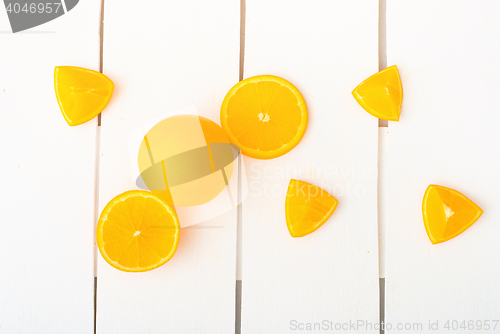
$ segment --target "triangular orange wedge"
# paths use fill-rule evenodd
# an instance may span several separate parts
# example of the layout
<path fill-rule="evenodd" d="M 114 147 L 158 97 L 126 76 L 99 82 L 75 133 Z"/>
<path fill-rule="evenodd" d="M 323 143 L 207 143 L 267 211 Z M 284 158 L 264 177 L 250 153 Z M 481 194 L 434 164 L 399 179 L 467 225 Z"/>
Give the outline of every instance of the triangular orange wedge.
<path fill-rule="evenodd" d="M 295 179 L 291 179 L 288 187 L 285 205 L 287 227 L 292 237 L 302 237 L 315 231 L 327 221 L 335 210 L 338 204 L 338 200 L 323 189 L 306 182 L 300 181 Z"/>
<path fill-rule="evenodd" d="M 399 72 L 396 65 L 387 68 L 371 76 L 365 80 L 354 89 L 352 93 L 357 102 L 370 114 L 380 119 L 392 121 L 399 121 L 403 96 L 403 90 Z"/>
<path fill-rule="evenodd" d="M 113 82 L 107 77 L 99 72 L 79 67 L 65 66 L 55 67 L 54 76 L 54 81 L 56 97 L 62 113 L 65 119 L 70 126 L 74 126 L 82 124 L 90 120 L 99 114 L 107 105 L 111 97 L 114 87 Z"/>
<path fill-rule="evenodd" d="M 457 191 L 443 186 L 435 185 L 429 185 L 425 193 L 423 200 L 422 208 L 424 224 L 430 241 L 434 244 L 441 243 L 456 237 L 467 229 L 479 219 L 483 212 L 481 208 L 461 193 Z"/>

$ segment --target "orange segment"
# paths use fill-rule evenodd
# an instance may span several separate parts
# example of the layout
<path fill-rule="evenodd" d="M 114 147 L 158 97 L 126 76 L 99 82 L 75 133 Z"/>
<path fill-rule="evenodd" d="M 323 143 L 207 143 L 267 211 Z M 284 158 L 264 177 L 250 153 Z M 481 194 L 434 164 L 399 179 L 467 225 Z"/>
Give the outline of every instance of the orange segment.
<path fill-rule="evenodd" d="M 355 88 L 352 93 L 357 102 L 370 114 L 380 119 L 392 121 L 399 121 L 403 96 L 403 90 L 399 72 L 396 65 L 387 68 L 369 77 Z"/>
<path fill-rule="evenodd" d="M 446 187 L 435 185 L 429 185 L 424 195 L 422 208 L 424 224 L 430 241 L 434 244 L 441 243 L 451 239 L 457 236 L 463 232 L 476 222 L 482 214 L 483 210 L 461 193 L 455 190 Z"/>
<path fill-rule="evenodd" d="M 338 200 L 334 197 L 324 190 L 307 182 L 291 179 L 289 185 L 285 204 L 286 220 L 288 229 L 292 237 L 302 237 L 315 231 L 327 221 L 335 210 L 338 204 Z"/>
<path fill-rule="evenodd" d="M 55 89 L 56 97 L 62 113 L 65 119 L 70 126 L 74 126 L 82 124 L 90 120 L 99 114 L 107 105 L 111 97 L 114 87 L 113 82 L 102 73 L 79 67 L 62 66 L 55 67 L 54 76 Z"/>
<path fill-rule="evenodd" d="M 244 155 L 259 159 L 272 159 L 285 154 L 295 147 L 301 140 L 307 127 L 308 115 L 306 104 L 301 94 L 296 87 L 289 82 L 279 77 L 270 75 L 262 75 L 249 78 L 239 82 L 227 93 L 221 108 L 221 125 L 228 135 L 231 142 L 239 147 Z"/>
<path fill-rule="evenodd" d="M 149 192 L 133 190 L 125 192 L 112 199 L 102 211 L 96 230 L 96 236 L 98 247 L 104 259 L 112 266 L 122 271 L 137 272 L 152 270 L 166 263 L 176 253 L 180 232 L 180 226 L 174 208 Z"/>

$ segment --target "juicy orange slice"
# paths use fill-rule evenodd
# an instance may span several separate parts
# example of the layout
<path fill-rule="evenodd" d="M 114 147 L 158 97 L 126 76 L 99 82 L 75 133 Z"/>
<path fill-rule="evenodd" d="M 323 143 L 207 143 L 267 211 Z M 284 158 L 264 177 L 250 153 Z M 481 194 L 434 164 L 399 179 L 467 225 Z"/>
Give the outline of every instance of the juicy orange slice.
<path fill-rule="evenodd" d="M 301 94 L 296 87 L 289 82 L 279 77 L 270 75 L 262 75 L 249 78 L 239 82 L 228 92 L 222 104 L 221 111 L 221 125 L 228 135 L 231 142 L 239 147 L 244 155 L 259 159 L 270 159 L 278 157 L 288 152 L 298 144 L 305 133 L 308 121 L 308 114 L 306 104 Z"/>
<path fill-rule="evenodd" d="M 387 68 L 369 77 L 355 88 L 352 93 L 357 102 L 370 114 L 380 119 L 392 121 L 399 121 L 403 96 L 403 90 L 399 72 L 396 65 Z"/>
<path fill-rule="evenodd" d="M 315 231 L 327 221 L 335 210 L 338 204 L 338 200 L 323 189 L 306 182 L 300 181 L 295 179 L 291 179 L 289 185 L 285 204 L 286 220 L 288 229 L 292 237 L 302 237 Z"/>
<path fill-rule="evenodd" d="M 457 191 L 443 186 L 435 185 L 429 185 L 424 195 L 422 208 L 424 224 L 430 241 L 434 244 L 441 243 L 451 239 L 457 236 L 463 232 L 476 222 L 482 214 L 483 210 L 461 193 Z"/>
<path fill-rule="evenodd" d="M 90 120 L 99 114 L 107 105 L 111 97 L 114 87 L 113 82 L 102 73 L 79 67 L 62 66 L 55 67 L 54 76 L 55 91 L 58 103 L 65 119 L 70 126 L 74 126 L 82 124 Z"/>
<path fill-rule="evenodd" d="M 112 199 L 102 211 L 96 230 L 96 238 L 98 247 L 104 259 L 112 266 L 122 271 L 137 272 L 152 270 L 162 265 L 171 259 L 176 251 L 179 239 L 180 227 L 174 208 L 149 192 L 133 190 L 125 192 Z"/>

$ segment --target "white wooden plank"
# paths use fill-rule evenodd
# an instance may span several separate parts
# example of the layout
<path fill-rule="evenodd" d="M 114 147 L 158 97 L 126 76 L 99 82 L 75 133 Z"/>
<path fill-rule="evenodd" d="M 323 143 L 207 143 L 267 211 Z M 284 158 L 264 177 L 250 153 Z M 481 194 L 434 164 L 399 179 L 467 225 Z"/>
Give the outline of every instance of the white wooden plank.
<path fill-rule="evenodd" d="M 131 133 L 150 118 L 194 104 L 200 114 L 219 123 L 220 105 L 225 94 L 238 80 L 239 38 L 239 2 L 230 0 L 178 2 L 157 2 L 153 7 L 128 1 L 109 0 L 105 2 L 104 72 L 116 81 L 115 97 L 103 115 L 102 126 L 100 201 L 101 209 L 111 198 L 124 191 L 137 188 L 129 162 L 128 141 Z M 198 333 L 234 333 L 235 314 L 236 230 L 236 209 L 208 222 L 182 229 L 178 252 L 167 264 L 150 272 L 135 274 L 121 272 L 109 266 L 99 254 L 97 324 L 98 333 Z"/>
<path fill-rule="evenodd" d="M 0 78 L 1 125 L 0 136 L 1 181 L 0 208 L 1 216 L 0 251 L 0 333 L 93 333 L 93 247 L 95 142 L 97 121 L 93 120 L 78 127 L 69 127 L 61 114 L 54 93 L 54 67 L 58 65 L 74 65 L 99 70 L 99 34 L 100 0 L 82 1 L 69 13 L 53 21 L 23 32 L 12 34 L 4 10 L 0 10 L 0 43 L 1 47 Z"/>
<path fill-rule="evenodd" d="M 500 182 L 499 173 L 500 161 L 495 151 L 500 139 L 498 105 L 500 97 L 500 3 L 496 1 L 430 1 L 390 1 L 387 5 L 387 47 L 388 65 L 397 64 L 403 81 L 404 99 L 400 123 L 390 123 L 389 165 L 390 170 L 387 273 L 386 278 L 386 321 L 394 326 L 398 323 L 422 324 L 424 330 L 404 330 L 405 333 L 446 332 L 445 324 L 449 319 L 450 333 L 495 333 L 500 331 L 500 323 L 493 329 L 493 320 L 499 320 L 500 301 L 500 246 L 498 242 L 500 207 L 500 195 L 496 188 Z M 475 224 L 461 235 L 443 244 L 431 245 L 423 225 L 421 209 L 422 198 L 426 188 L 431 182 L 459 190 L 478 204 L 485 212 Z M 474 322 L 468 329 L 452 328 L 454 320 L 469 326 L 469 320 Z M 438 324 L 438 331 L 429 330 L 429 322 Z M 484 330 L 486 319 L 491 324 L 489 330 Z M 387 333 L 401 333 L 395 327 Z M 482 330 L 476 321 L 481 321 Z"/>
<path fill-rule="evenodd" d="M 308 106 L 310 118 L 307 131 L 301 143 L 289 153 L 277 159 L 265 161 L 244 158 L 249 182 L 249 194 L 243 205 L 243 262 L 242 333 L 288 333 L 307 328 L 307 323 L 319 323 L 322 330 L 339 326 L 350 326 L 350 322 L 366 321 L 376 325 L 378 318 L 377 184 L 377 152 L 378 120 L 364 112 L 352 97 L 351 90 L 364 79 L 378 70 L 377 31 L 378 3 L 373 1 L 352 1 L 320 2 L 249 0 L 247 6 L 245 70 L 245 77 L 262 74 L 278 75 L 292 82 L 302 93 Z M 287 230 L 284 211 L 285 195 L 291 177 L 304 180 L 322 187 L 338 198 L 340 203 L 330 220 L 312 235 L 294 240 Z M 379 330 L 359 326 L 350 328 L 353 333 L 375 333 Z"/>

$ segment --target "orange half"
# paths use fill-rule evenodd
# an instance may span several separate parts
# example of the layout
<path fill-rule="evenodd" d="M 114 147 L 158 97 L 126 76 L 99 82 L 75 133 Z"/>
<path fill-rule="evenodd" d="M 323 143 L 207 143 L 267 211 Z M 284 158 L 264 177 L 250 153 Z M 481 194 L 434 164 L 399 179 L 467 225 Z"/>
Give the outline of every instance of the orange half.
<path fill-rule="evenodd" d="M 173 207 L 147 191 L 139 191 L 135 190 L 125 192 L 112 199 L 102 211 L 96 230 L 96 238 L 98 247 L 104 259 L 112 266 L 119 270 L 131 272 L 140 272 L 154 269 L 164 264 L 172 258 L 176 251 L 179 242 L 180 228 L 179 222 Z"/>
<path fill-rule="evenodd" d="M 100 113 L 106 106 L 111 98 L 114 87 L 113 82 L 107 77 L 99 72 L 79 67 L 65 66 L 57 66 L 54 72 L 54 81 L 56 97 L 62 113 L 65 119 L 70 126 L 74 126 L 82 124 L 92 119 Z"/>
<path fill-rule="evenodd" d="M 443 186 L 435 185 L 430 184 L 424 194 L 422 207 L 423 217 L 425 228 L 429 238 L 433 244 L 442 243 L 455 237 L 462 233 L 478 220 L 483 213 L 482 209 L 460 192 Z"/>
<path fill-rule="evenodd" d="M 352 91 L 352 95 L 361 106 L 365 110 L 372 115 L 380 119 L 391 121 L 399 121 L 403 97 L 403 92 L 402 85 L 398 69 L 396 65 L 387 68 L 369 77 L 360 84 Z"/>
<path fill-rule="evenodd" d="M 286 220 L 289 232 L 292 237 L 302 237 L 315 231 L 323 225 L 330 217 L 335 210 L 338 204 L 338 200 L 323 189 L 306 182 L 293 179 L 291 179 L 289 185 L 285 204 Z"/>
<path fill-rule="evenodd" d="M 235 85 L 227 94 L 221 106 L 221 127 L 226 131 L 231 142 L 239 147 L 244 155 L 259 159 L 271 159 L 284 155 L 296 146 L 300 141 L 305 133 L 308 121 L 308 113 L 306 104 L 300 92 L 294 85 L 282 78 L 270 75 L 262 75 L 248 78 Z"/>

